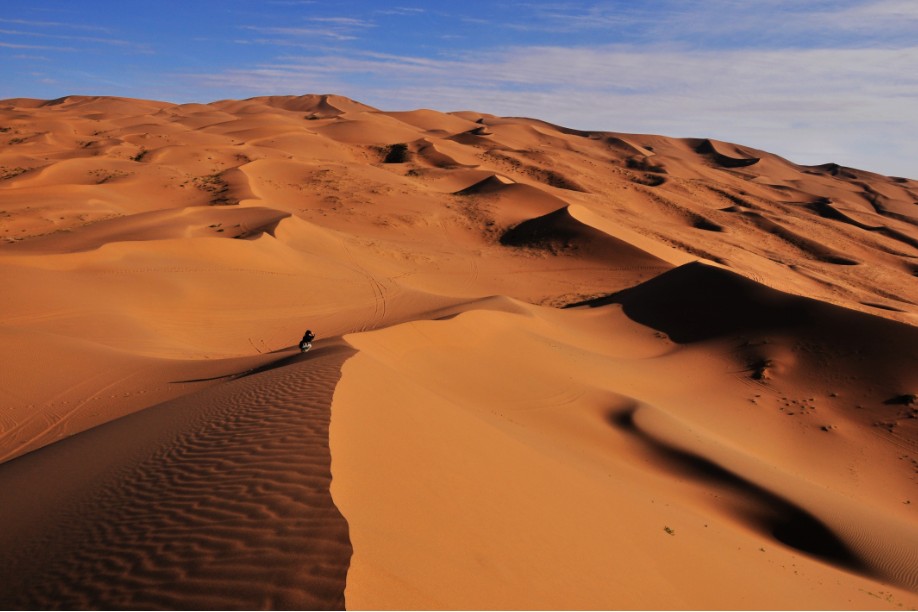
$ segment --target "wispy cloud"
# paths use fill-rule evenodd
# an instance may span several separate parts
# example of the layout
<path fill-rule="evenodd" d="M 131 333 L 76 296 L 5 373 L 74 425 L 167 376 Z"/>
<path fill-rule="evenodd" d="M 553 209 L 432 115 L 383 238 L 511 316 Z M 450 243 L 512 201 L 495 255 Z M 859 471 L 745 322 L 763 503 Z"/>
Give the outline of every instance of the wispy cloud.
<path fill-rule="evenodd" d="M 65 22 L 45 21 L 18 19 L 12 19 L 0 18 L 0 23 L 5 23 L 19 25 L 38 27 L 63 28 L 76 30 L 93 31 L 110 33 L 110 29 L 101 26 L 77 23 Z"/>
<path fill-rule="evenodd" d="M 195 75 L 196 80 L 209 86 L 256 93 L 336 91 L 384 108 L 430 107 L 445 110 L 474 109 L 497 114 L 534 116 L 573 127 L 721 138 L 784 154 L 803 164 L 837 160 L 853 165 L 897 141 L 897 132 L 918 133 L 918 118 L 911 108 L 918 97 L 918 75 L 909 67 L 918 65 L 918 46 L 902 49 L 852 49 L 696 51 L 673 47 L 649 52 L 622 45 L 597 48 L 523 47 L 466 53 L 441 59 L 369 52 L 285 58 L 251 69 L 237 69 L 217 75 Z M 907 143 L 898 145 L 903 159 L 918 159 L 918 144 Z M 890 173 L 917 174 L 901 168 L 888 168 Z"/>
<path fill-rule="evenodd" d="M 809 94 L 858 91 L 865 97 L 917 92 L 918 76 L 907 69 L 918 60 L 918 48 L 855 50 L 846 49 L 719 51 L 684 50 L 675 47 L 652 51 L 642 51 L 623 46 L 578 49 L 546 46 L 542 47 L 516 47 L 495 51 L 469 52 L 444 58 L 437 58 L 369 52 L 355 52 L 304 57 L 286 56 L 264 66 L 289 74 L 291 78 L 313 73 L 364 74 L 400 85 L 412 79 L 446 78 L 463 87 L 487 83 L 512 86 L 634 93 L 693 92 L 710 101 L 709 92 L 725 95 L 732 89 L 795 97 Z M 245 75 L 246 69 L 236 69 L 233 73 Z"/>
<path fill-rule="evenodd" d="M 859 3 L 834 12 L 835 25 L 839 27 L 849 27 L 854 28 L 867 26 L 875 28 L 886 26 L 906 27 L 910 24 L 918 23 L 918 4 L 910 0 L 876 0 L 871 2 Z M 833 16 L 833 12 L 827 11 L 826 16 Z"/>
<path fill-rule="evenodd" d="M 355 36 L 343 33 L 334 29 L 329 29 L 305 27 L 278 27 L 256 26 L 242 26 L 242 29 L 276 37 L 289 37 L 287 38 L 276 38 L 268 39 L 264 38 L 254 39 L 250 42 L 258 42 L 264 44 L 288 45 L 292 42 L 299 42 L 289 40 L 289 38 L 300 39 L 318 37 L 344 41 L 347 40 L 356 40 Z"/>
<path fill-rule="evenodd" d="M 71 52 L 76 50 L 74 47 L 67 47 L 43 45 L 38 45 L 14 43 L 0 41 L 0 47 L 4 48 L 17 49 L 43 50 L 66 51 Z"/>
<path fill-rule="evenodd" d="M 377 9 L 374 14 L 389 15 L 418 15 L 427 12 L 427 9 L 416 7 L 391 7 L 393 8 L 381 9 Z"/>
<path fill-rule="evenodd" d="M 510 29 L 541 32 L 574 32 L 588 30 L 605 30 L 611 27 L 618 28 L 657 22 L 661 17 L 645 9 L 638 3 L 625 7 L 619 4 L 608 6 L 601 4 L 582 5 L 578 3 L 558 3 L 554 4 L 530 3 L 517 6 L 525 10 L 520 12 L 525 15 L 525 19 L 507 21 L 503 24 Z"/>
<path fill-rule="evenodd" d="M 375 27 L 375 24 L 367 20 L 350 17 L 309 17 L 305 19 L 310 22 L 324 23 L 333 24 L 338 26 L 363 28 L 370 27 Z"/>
<path fill-rule="evenodd" d="M 55 41 L 64 41 L 78 45 L 85 49 L 100 45 L 118 47 L 138 53 L 148 54 L 152 52 L 150 45 L 113 36 L 110 28 L 91 24 L 20 19 L 0 19 L 0 24 L 6 24 L 12 27 L 0 27 L 0 34 L 7 38 L 4 46 L 11 47 L 19 45 L 23 48 L 30 48 L 73 52 L 74 46 L 63 47 L 47 45 L 37 45 L 25 41 L 32 39 L 39 39 Z"/>
<path fill-rule="evenodd" d="M 731 48 L 784 46 L 809 49 L 827 43 L 846 46 L 862 46 L 866 43 L 912 44 L 918 20 L 918 4 L 911 0 L 760 0 L 754 2 L 737 2 L 733 0 L 709 0 L 691 3 L 668 0 L 656 0 L 652 2 L 599 2 L 519 3 L 512 5 L 516 9 L 507 19 L 488 21 L 492 25 L 522 32 L 579 35 L 601 38 L 653 44 L 662 41 L 679 42 L 697 48 L 714 46 Z"/>
<path fill-rule="evenodd" d="M 76 35 L 58 34 L 51 34 L 43 32 L 34 32 L 19 30 L 0 29 L 0 34 L 15 36 L 52 39 L 104 44 L 119 46 L 133 46 L 134 43 L 124 40 L 107 37 L 96 37 Z"/>
<path fill-rule="evenodd" d="M 351 17 L 309 17 L 303 20 L 314 25 L 300 26 L 260 26 L 248 25 L 240 26 L 241 29 L 271 36 L 271 39 L 256 39 L 251 42 L 257 42 L 263 44 L 274 44 L 282 46 L 301 44 L 305 39 L 322 38 L 340 41 L 352 41 L 359 37 L 355 34 L 359 31 L 374 27 L 374 23 L 367 20 Z"/>

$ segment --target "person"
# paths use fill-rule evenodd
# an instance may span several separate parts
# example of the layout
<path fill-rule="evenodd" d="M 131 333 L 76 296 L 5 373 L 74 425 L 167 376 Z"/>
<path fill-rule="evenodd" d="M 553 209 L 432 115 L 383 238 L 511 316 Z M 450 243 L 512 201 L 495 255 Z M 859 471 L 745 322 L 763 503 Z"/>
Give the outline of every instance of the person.
<path fill-rule="evenodd" d="M 314 333 L 310 330 L 307 330 L 299 344 L 300 351 L 306 353 L 312 346 L 312 342 L 315 337 Z"/>

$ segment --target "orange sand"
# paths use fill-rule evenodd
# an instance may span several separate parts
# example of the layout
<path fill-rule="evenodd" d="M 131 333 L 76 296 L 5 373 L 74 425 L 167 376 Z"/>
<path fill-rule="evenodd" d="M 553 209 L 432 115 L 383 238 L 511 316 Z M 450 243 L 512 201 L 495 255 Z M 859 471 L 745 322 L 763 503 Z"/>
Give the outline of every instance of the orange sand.
<path fill-rule="evenodd" d="M 719 141 L 571 130 L 536 120 L 423 110 L 387 113 L 339 96 L 310 95 L 185 104 L 100 97 L 0 101 L 0 604 L 14 608 L 462 608 L 897 609 L 918 607 L 918 182 L 836 166 L 800 166 L 763 151 Z M 307 326 L 319 335 L 313 351 L 301 356 L 295 345 Z"/>

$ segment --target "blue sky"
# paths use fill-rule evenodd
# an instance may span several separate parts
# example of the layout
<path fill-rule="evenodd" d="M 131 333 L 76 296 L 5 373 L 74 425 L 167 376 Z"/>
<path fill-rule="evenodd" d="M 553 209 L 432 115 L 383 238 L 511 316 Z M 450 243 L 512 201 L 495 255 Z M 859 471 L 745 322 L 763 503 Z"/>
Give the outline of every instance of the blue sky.
<path fill-rule="evenodd" d="M 0 97 L 54 98 L 71 94 L 126 96 L 180 102 L 198 102 L 272 94 L 338 93 L 386 110 L 432 108 L 443 111 L 471 109 L 501 115 L 532 116 L 576 128 L 718 138 L 778 153 L 800 164 L 835 162 L 888 174 L 918 178 L 918 0 L 647 0 L 514 2 L 467 0 L 462 2 L 275 0 L 160 0 L 156 2 L 93 0 L 2 0 L 0 16 Z"/>

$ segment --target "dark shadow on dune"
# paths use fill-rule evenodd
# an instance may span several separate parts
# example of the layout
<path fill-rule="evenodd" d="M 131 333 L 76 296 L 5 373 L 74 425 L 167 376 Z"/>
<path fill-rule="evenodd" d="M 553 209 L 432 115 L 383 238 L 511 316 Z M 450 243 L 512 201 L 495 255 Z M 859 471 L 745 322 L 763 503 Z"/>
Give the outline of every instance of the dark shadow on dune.
<path fill-rule="evenodd" d="M 227 374 L 209 377 L 190 379 L 185 379 L 170 381 L 170 384 L 178 384 L 191 383 L 208 382 L 222 380 L 230 380 L 240 375 L 239 373 L 229 373 Z"/>
<path fill-rule="evenodd" d="M 908 393 L 904 394 L 898 395 L 888 399 L 883 402 L 886 405 L 900 405 L 911 406 L 918 405 L 918 394 L 914 393 Z"/>
<path fill-rule="evenodd" d="M 664 184 L 667 182 L 667 178 L 658 174 L 646 173 L 645 174 L 632 176 L 630 180 L 634 183 L 650 187 L 656 187 Z"/>
<path fill-rule="evenodd" d="M 690 219 L 693 227 L 701 230 L 715 232 L 724 232 L 724 227 L 700 215 L 692 215 Z"/>
<path fill-rule="evenodd" d="M 798 368 L 816 368 L 831 376 L 869 377 L 877 389 L 886 389 L 890 396 L 899 389 L 908 390 L 913 386 L 915 361 L 918 357 L 918 330 L 913 326 L 770 288 L 725 269 L 695 262 L 665 272 L 639 285 L 602 297 L 565 306 L 598 307 L 618 304 L 630 319 L 640 324 L 665 333 L 670 339 L 681 344 L 728 339 L 744 347 L 765 343 L 776 336 L 795 353 Z M 745 358 L 758 359 L 769 355 L 749 354 Z"/>
<path fill-rule="evenodd" d="M 842 253 L 827 245 L 802 235 L 792 230 L 778 222 L 756 211 L 746 211 L 742 213 L 746 219 L 761 230 L 775 236 L 801 252 L 807 257 L 814 260 L 837 265 L 860 265 L 859 261 L 846 256 Z"/>
<path fill-rule="evenodd" d="M 467 187 L 455 192 L 454 195 L 467 196 L 496 193 L 498 193 L 517 183 L 505 183 L 495 175 L 491 175 Z"/>
<path fill-rule="evenodd" d="M 820 198 L 806 206 L 824 218 L 848 224 L 863 230 L 878 233 L 918 249 L 918 240 L 900 231 L 881 225 L 873 225 L 861 222 L 846 214 L 841 210 L 828 198 Z"/>
<path fill-rule="evenodd" d="M 211 377 L 170 381 L 171 384 L 190 383 L 207 382 L 226 379 L 229 380 L 240 378 L 305 361 L 315 358 L 321 355 L 328 354 L 346 348 L 342 341 L 319 348 L 315 348 L 306 353 L 297 352 L 291 355 L 274 360 L 255 368 L 242 371 Z M 289 348 L 272 351 L 268 354 L 282 353 L 290 350 Z"/>
<path fill-rule="evenodd" d="M 565 206 L 547 214 L 524 221 L 510 228 L 500 236 L 499 244 L 508 247 L 537 249 L 555 255 L 575 254 L 580 257 L 601 261 L 612 266 L 667 268 L 669 264 L 651 254 L 579 220 L 571 214 L 569 208 Z"/>
<path fill-rule="evenodd" d="M 633 419 L 633 410 L 610 412 L 607 417 L 610 424 L 640 440 L 669 473 L 688 478 L 728 491 L 744 499 L 748 503 L 732 508 L 742 519 L 762 533 L 770 536 L 790 547 L 835 565 L 864 574 L 871 574 L 869 567 L 857 556 L 819 519 L 793 503 L 741 477 L 716 463 L 697 455 L 674 448 L 654 438 L 636 426 Z"/>
<path fill-rule="evenodd" d="M 861 304 L 870 307 L 888 311 L 893 312 L 898 312 L 903 313 L 907 311 L 887 305 L 879 303 L 871 302 L 861 302 Z"/>
<path fill-rule="evenodd" d="M 567 307 L 586 306 L 595 307 L 613 304 L 621 304 L 626 315 L 633 320 L 666 333 L 676 343 L 690 343 L 738 333 L 775 328 L 791 328 L 805 325 L 814 318 L 813 306 L 807 300 L 771 289 L 727 270 L 694 262 L 666 272 L 642 284 L 607 296 L 573 304 Z"/>
<path fill-rule="evenodd" d="M 281 358 L 258 367 L 235 375 L 236 378 L 241 378 L 264 372 L 315 359 L 325 356 L 326 357 L 344 351 L 352 350 L 342 342 L 335 342 L 335 343 L 320 347 L 315 347 L 306 353 L 298 352 L 286 357 Z"/>
<path fill-rule="evenodd" d="M 591 240 L 599 240 L 602 236 L 601 232 L 583 224 L 572 217 L 566 208 L 561 208 L 549 214 L 522 222 L 505 232 L 500 238 L 500 243 L 505 246 L 541 248 L 547 250 L 560 251 L 578 246 Z"/>
<path fill-rule="evenodd" d="M 282 220 L 289 217 L 291 215 L 286 215 L 285 217 L 262 224 L 248 229 L 231 237 L 235 239 L 255 240 L 266 234 L 276 238 L 276 234 L 277 228 Z"/>

